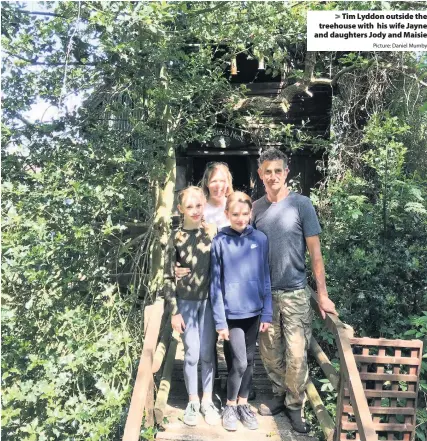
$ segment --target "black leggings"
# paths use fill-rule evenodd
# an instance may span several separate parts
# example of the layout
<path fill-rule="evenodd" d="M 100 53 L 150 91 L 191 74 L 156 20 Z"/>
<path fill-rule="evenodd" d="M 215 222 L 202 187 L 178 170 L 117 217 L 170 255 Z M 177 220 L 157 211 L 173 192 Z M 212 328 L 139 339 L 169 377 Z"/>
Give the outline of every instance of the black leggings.
<path fill-rule="evenodd" d="M 243 398 L 247 398 L 249 394 L 253 373 L 253 365 L 257 339 L 259 328 L 259 315 L 251 318 L 232 320 L 227 320 L 228 326 L 232 360 L 231 370 L 229 372 L 227 383 L 227 399 L 231 401 L 235 401 L 238 395 Z"/>

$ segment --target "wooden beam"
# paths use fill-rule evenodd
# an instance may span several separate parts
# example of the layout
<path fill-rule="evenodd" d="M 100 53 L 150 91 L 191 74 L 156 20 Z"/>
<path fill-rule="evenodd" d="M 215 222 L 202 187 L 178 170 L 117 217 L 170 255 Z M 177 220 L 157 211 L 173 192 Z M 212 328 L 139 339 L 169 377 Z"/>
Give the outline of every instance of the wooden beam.
<path fill-rule="evenodd" d="M 313 336 L 310 342 L 310 351 L 315 358 L 317 362 L 332 385 L 336 391 L 339 389 L 339 375 L 338 373 L 331 363 L 329 359 Z"/>
<path fill-rule="evenodd" d="M 325 407 L 314 385 L 310 379 L 307 384 L 306 390 L 306 394 L 318 420 L 327 441 L 332 441 L 334 436 L 335 429 L 335 425 L 331 417 Z"/>
<path fill-rule="evenodd" d="M 348 334 L 348 330 L 335 314 L 326 313 L 325 324 L 330 331 L 334 334 L 340 357 L 340 367 L 349 386 L 350 396 L 353 407 L 355 411 L 355 416 L 357 423 L 357 428 L 360 435 L 361 441 L 378 441 L 378 437 L 376 432 L 374 426 L 363 387 L 350 342 L 350 338 Z M 315 309 L 319 310 L 316 298 L 316 293 L 310 288 Z"/>
<path fill-rule="evenodd" d="M 393 414 L 398 415 L 415 415 L 415 410 L 414 408 L 404 407 L 370 407 L 371 414 L 384 415 L 389 415 Z M 351 405 L 346 405 L 345 404 L 344 409 L 345 412 L 350 414 L 354 414 L 354 411 Z"/>
<path fill-rule="evenodd" d="M 411 424 L 386 423 L 385 423 L 375 423 L 374 425 L 375 429 L 381 432 L 391 431 L 392 432 L 412 432 L 415 428 L 415 426 Z M 357 430 L 357 424 L 355 423 L 348 422 L 343 424 L 343 429 L 345 430 L 352 431 Z"/>
<path fill-rule="evenodd" d="M 404 365 L 417 366 L 421 364 L 420 360 L 419 358 L 403 357 L 388 356 L 372 355 L 354 355 L 356 362 L 371 364 L 369 363 L 392 365 Z"/>
<path fill-rule="evenodd" d="M 166 321 L 165 326 L 162 332 L 161 337 L 156 349 L 153 360 L 152 369 L 153 374 L 158 372 L 163 362 L 166 353 L 167 353 L 169 345 L 171 340 L 172 332 L 172 328 L 170 319 Z"/>
<path fill-rule="evenodd" d="M 365 373 L 361 372 L 360 374 L 361 380 L 382 381 L 396 381 L 413 382 L 417 382 L 418 378 L 418 375 L 401 374 L 397 374 L 377 373 L 369 372 Z"/>
<path fill-rule="evenodd" d="M 252 155 L 255 156 L 259 156 L 258 149 L 253 146 L 247 146 L 240 149 L 228 149 L 226 148 L 222 150 L 212 150 L 212 148 L 208 147 L 202 150 L 203 149 L 192 150 L 188 149 L 186 152 L 186 156 L 248 156 Z"/>
<path fill-rule="evenodd" d="M 161 424 L 165 414 L 164 413 L 166 407 L 171 385 L 171 379 L 176 353 L 179 337 L 179 333 L 173 331 L 163 370 L 162 377 L 158 390 L 157 397 L 155 404 L 154 409 L 155 418 L 158 424 Z"/>
<path fill-rule="evenodd" d="M 144 406 L 145 412 L 145 421 L 147 426 L 149 427 L 153 427 L 155 423 L 154 412 L 154 379 L 152 375 L 151 377 L 148 388 L 146 401 Z"/>
<path fill-rule="evenodd" d="M 391 347 L 396 348 L 398 347 L 403 348 L 418 348 L 422 347 L 422 340 L 398 340 L 400 339 L 395 340 L 379 338 L 378 339 L 365 337 L 361 338 L 351 338 L 350 342 L 352 345 L 375 346 Z"/>
<path fill-rule="evenodd" d="M 152 365 L 154 352 L 157 343 L 163 311 L 163 301 L 162 301 L 146 307 L 144 311 L 144 316 L 148 318 L 146 319 L 144 325 L 146 331 L 143 348 L 139 363 L 137 375 L 134 387 L 129 410 L 124 431 L 123 441 L 138 441 L 140 437 L 140 433 L 144 410 L 149 389 L 153 377 L 152 370 Z"/>
<path fill-rule="evenodd" d="M 413 399 L 417 398 L 417 393 L 414 391 L 407 391 L 387 390 L 365 390 L 365 396 L 369 398 L 386 398 L 409 399 Z M 345 393 L 351 395 L 351 392 L 347 389 L 345 389 Z"/>

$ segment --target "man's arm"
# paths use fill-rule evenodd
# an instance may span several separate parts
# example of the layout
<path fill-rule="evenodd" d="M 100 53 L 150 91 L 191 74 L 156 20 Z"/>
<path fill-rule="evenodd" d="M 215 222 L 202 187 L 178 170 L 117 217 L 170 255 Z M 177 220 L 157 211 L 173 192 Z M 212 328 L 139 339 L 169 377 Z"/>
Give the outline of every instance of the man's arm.
<path fill-rule="evenodd" d="M 338 315 L 333 302 L 329 299 L 326 286 L 325 271 L 321 250 L 319 236 L 315 234 L 315 236 L 306 237 L 306 243 L 309 251 L 312 269 L 315 279 L 317 288 L 318 302 L 321 314 L 324 319 L 326 316 L 326 312 L 332 313 Z"/>

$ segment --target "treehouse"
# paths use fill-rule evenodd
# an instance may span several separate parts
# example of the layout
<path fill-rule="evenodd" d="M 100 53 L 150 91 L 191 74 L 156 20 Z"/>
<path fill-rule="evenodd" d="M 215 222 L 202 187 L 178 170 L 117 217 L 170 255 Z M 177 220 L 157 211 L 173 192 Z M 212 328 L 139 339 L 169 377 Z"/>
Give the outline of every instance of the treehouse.
<path fill-rule="evenodd" d="M 185 149 L 179 149 L 176 156 L 177 168 L 176 192 L 191 184 L 196 185 L 200 182 L 207 163 L 214 161 L 227 162 L 232 173 L 234 188 L 245 192 L 256 200 L 264 194 L 263 185 L 257 174 L 257 160 L 261 149 L 273 146 L 279 148 L 288 154 L 290 161 L 290 171 L 289 180 L 295 181 L 296 189 L 307 196 L 312 188 L 323 178 L 317 167 L 317 162 L 323 158 L 324 149 L 317 147 L 318 141 L 327 139 L 329 135 L 332 90 L 330 85 L 317 84 L 309 88 L 313 97 L 302 93 L 294 96 L 289 109 L 286 113 L 276 105 L 263 107 L 261 119 L 255 122 L 248 121 L 247 126 L 233 127 L 218 123 L 210 140 L 205 143 L 192 143 Z M 267 73 L 263 62 L 247 58 L 246 54 L 239 54 L 231 64 L 231 81 L 236 87 L 245 84 L 248 98 L 264 97 L 274 102 L 287 84 L 280 75 L 275 77 Z M 268 131 L 288 124 L 292 126 L 290 136 L 284 136 L 278 141 L 269 141 Z M 259 133 L 268 135 L 259 137 Z M 294 149 L 296 143 L 299 147 Z"/>

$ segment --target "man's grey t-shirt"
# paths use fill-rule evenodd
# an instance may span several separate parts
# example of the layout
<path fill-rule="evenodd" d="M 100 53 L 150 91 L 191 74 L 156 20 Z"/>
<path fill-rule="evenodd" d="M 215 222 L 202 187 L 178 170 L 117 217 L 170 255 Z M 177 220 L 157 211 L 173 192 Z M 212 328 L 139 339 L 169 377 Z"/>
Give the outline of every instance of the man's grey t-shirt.
<path fill-rule="evenodd" d="M 271 203 L 265 196 L 254 202 L 252 214 L 252 225 L 267 235 L 269 242 L 269 258 L 272 289 L 278 289 L 288 291 L 305 288 L 307 282 L 305 260 L 306 245 L 305 238 L 320 234 L 321 230 L 318 219 L 313 206 L 309 198 L 291 191 L 286 198 L 276 203 Z"/>

